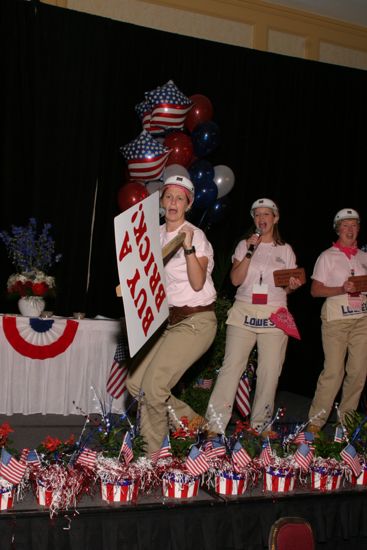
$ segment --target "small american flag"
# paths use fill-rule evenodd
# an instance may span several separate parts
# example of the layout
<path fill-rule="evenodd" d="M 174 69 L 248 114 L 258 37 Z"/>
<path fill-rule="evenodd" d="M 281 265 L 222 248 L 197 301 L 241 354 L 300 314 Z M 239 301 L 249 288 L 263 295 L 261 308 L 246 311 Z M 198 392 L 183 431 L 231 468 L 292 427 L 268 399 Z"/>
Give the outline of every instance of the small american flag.
<path fill-rule="evenodd" d="M 304 443 L 309 445 L 309 446 L 311 450 L 315 450 L 314 441 L 315 437 L 314 433 L 305 431 L 301 432 L 294 438 L 293 443 L 298 444 Z"/>
<path fill-rule="evenodd" d="M 245 372 L 240 379 L 235 398 L 235 402 L 240 413 L 245 419 L 249 415 L 251 411 L 250 398 L 250 390 L 251 390 L 249 378 L 246 371 Z"/>
<path fill-rule="evenodd" d="M 84 448 L 79 455 L 75 463 L 86 467 L 87 468 L 93 469 L 96 463 L 97 453 L 96 451 L 91 450 L 87 448 Z"/>
<path fill-rule="evenodd" d="M 354 475 L 357 477 L 360 475 L 362 469 L 356 449 L 350 444 L 348 444 L 340 453 L 341 458 L 342 458 L 347 465 L 349 465 Z"/>
<path fill-rule="evenodd" d="M 27 448 L 24 448 L 21 453 L 20 457 L 19 462 L 28 466 L 32 465 L 33 466 L 40 466 L 41 464 L 37 451 L 33 449 L 31 450 Z"/>
<path fill-rule="evenodd" d="M 272 453 L 270 445 L 268 442 L 265 442 L 259 458 L 262 463 L 263 466 L 265 467 L 271 464 L 272 458 Z"/>
<path fill-rule="evenodd" d="M 131 179 L 141 181 L 150 181 L 157 180 L 162 176 L 168 156 L 171 150 L 161 144 L 158 140 L 153 138 L 145 129 L 137 138 L 120 149 L 124 157 L 128 164 L 128 168 Z"/>
<path fill-rule="evenodd" d="M 208 459 L 211 459 L 224 456 L 226 453 L 226 449 L 219 437 L 217 437 L 207 442 L 204 449 L 205 454 Z"/>
<path fill-rule="evenodd" d="M 296 462 L 303 471 L 307 471 L 313 457 L 313 452 L 310 448 L 306 443 L 301 443 L 298 447 L 294 455 L 294 458 Z"/>
<path fill-rule="evenodd" d="M 198 388 L 206 390 L 210 390 L 212 386 L 213 382 L 213 379 L 208 379 L 198 378 L 195 383 L 193 387 Z"/>
<path fill-rule="evenodd" d="M 206 472 L 209 468 L 209 463 L 205 455 L 205 453 L 196 446 L 193 446 L 191 449 L 189 454 L 186 460 L 186 468 L 189 473 L 194 476 L 197 476 L 201 474 Z"/>
<path fill-rule="evenodd" d="M 23 449 L 20 456 L 19 461 L 19 462 L 23 464 L 26 463 L 27 457 L 30 451 L 28 448 L 23 448 Z"/>
<path fill-rule="evenodd" d="M 131 438 L 129 432 L 126 432 L 121 448 L 120 454 L 122 454 L 124 458 L 126 465 L 127 465 L 132 461 L 134 457 L 132 449 L 132 443 Z"/>
<path fill-rule="evenodd" d="M 172 454 L 170 440 L 168 435 L 167 435 L 162 443 L 161 447 L 157 451 L 153 452 L 151 456 L 151 460 L 154 462 L 158 461 L 160 459 L 172 457 Z"/>
<path fill-rule="evenodd" d="M 146 98 L 152 106 L 152 110 L 150 122 L 151 126 L 155 126 L 167 129 L 182 129 L 188 112 L 192 108 L 193 102 L 178 89 L 174 82 L 170 80 L 165 85 L 161 86 L 154 90 L 146 93 Z"/>
<path fill-rule="evenodd" d="M 24 475 L 26 469 L 26 465 L 24 462 L 22 463 L 14 458 L 11 454 L 7 452 L 5 448 L 3 448 L 1 453 L 0 466 L 0 477 L 4 478 L 8 482 L 16 485 L 19 484 Z"/>
<path fill-rule="evenodd" d="M 343 428 L 341 426 L 337 426 L 335 430 L 334 439 L 335 442 L 342 443 L 345 439 Z"/>
<path fill-rule="evenodd" d="M 251 457 L 248 453 L 242 446 L 239 441 L 236 441 L 232 453 L 232 459 L 234 466 L 235 471 L 239 471 L 238 470 L 245 467 L 252 461 Z"/>
<path fill-rule="evenodd" d="M 114 359 L 110 370 L 109 377 L 107 381 L 107 391 L 113 398 L 118 399 L 126 390 L 126 379 L 128 374 L 128 370 L 127 365 L 123 364 L 127 358 L 127 344 L 126 337 L 123 333 L 119 339 L 115 353 Z"/>

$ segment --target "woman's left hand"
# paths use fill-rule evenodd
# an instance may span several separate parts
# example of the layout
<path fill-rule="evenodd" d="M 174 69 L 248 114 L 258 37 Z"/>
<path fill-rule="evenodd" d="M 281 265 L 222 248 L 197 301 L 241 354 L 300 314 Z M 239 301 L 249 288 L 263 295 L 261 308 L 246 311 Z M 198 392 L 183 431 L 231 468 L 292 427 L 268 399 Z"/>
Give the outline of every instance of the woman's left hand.
<path fill-rule="evenodd" d="M 302 284 L 301 280 L 298 278 L 294 277 L 290 277 L 288 285 L 289 290 L 292 291 L 293 291 L 299 288 Z"/>

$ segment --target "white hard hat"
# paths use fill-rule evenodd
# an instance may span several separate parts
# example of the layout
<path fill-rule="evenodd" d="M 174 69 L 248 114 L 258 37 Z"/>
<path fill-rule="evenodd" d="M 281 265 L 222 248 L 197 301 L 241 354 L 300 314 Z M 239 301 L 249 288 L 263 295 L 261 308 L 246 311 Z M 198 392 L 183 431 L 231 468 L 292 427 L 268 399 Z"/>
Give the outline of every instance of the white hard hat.
<path fill-rule="evenodd" d="M 360 218 L 358 213 L 355 209 L 346 208 L 337 212 L 336 216 L 335 214 L 333 225 L 334 229 L 337 227 L 338 222 L 339 222 L 346 219 L 355 219 L 359 222 L 360 222 Z"/>
<path fill-rule="evenodd" d="M 256 207 L 257 208 L 262 207 L 269 208 L 273 211 L 274 215 L 280 216 L 279 215 L 279 211 L 277 205 L 271 200 L 267 198 L 262 198 L 257 200 L 252 204 L 250 212 L 250 213 L 253 219 L 254 217 Z"/>
<path fill-rule="evenodd" d="M 194 186 L 190 179 L 184 176 L 175 175 L 177 176 L 175 176 L 171 176 L 167 178 L 162 187 L 162 194 L 163 194 L 165 187 L 169 185 L 174 185 L 182 187 L 190 192 L 194 198 L 195 190 Z"/>

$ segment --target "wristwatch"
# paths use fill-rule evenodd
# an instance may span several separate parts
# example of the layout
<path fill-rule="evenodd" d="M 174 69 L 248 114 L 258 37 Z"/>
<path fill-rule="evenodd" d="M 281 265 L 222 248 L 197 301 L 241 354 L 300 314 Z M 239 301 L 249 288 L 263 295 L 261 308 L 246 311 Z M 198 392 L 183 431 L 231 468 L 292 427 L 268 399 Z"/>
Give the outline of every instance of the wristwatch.
<path fill-rule="evenodd" d="M 185 255 L 189 255 L 195 253 L 196 251 L 194 246 L 190 247 L 192 248 L 185 249 L 184 247 L 184 253 Z"/>

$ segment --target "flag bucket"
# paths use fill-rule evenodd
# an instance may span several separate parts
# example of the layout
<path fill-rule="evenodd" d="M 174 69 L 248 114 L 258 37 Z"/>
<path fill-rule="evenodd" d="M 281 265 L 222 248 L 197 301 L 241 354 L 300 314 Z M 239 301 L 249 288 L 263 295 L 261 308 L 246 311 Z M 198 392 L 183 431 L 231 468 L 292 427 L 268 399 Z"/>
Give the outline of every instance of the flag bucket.
<path fill-rule="evenodd" d="M 263 482 L 264 480 L 264 491 L 279 492 L 290 492 L 294 490 L 295 482 L 295 472 L 291 469 L 283 468 L 275 469 L 271 468 L 264 471 Z"/>
<path fill-rule="evenodd" d="M 366 486 L 367 484 L 367 464 L 363 464 L 362 466 L 362 470 L 359 476 L 357 477 L 353 474 L 352 473 L 351 480 L 351 484 L 353 485 L 357 485 Z"/>
<path fill-rule="evenodd" d="M 112 483 L 101 481 L 101 497 L 103 501 L 110 502 L 135 502 L 137 499 L 139 491 L 139 482 L 135 480 L 130 480 L 126 479 L 126 480 L 119 481 Z"/>
<path fill-rule="evenodd" d="M 52 489 L 48 489 L 39 481 L 37 481 L 36 496 L 38 504 L 42 506 L 50 507 L 53 499 L 53 491 Z"/>
<path fill-rule="evenodd" d="M 312 489 L 316 489 L 322 491 L 330 491 L 338 489 L 340 486 L 342 475 L 341 471 L 330 473 L 322 471 L 317 469 L 311 468 L 311 485 Z"/>
<path fill-rule="evenodd" d="M 199 477 L 194 478 L 189 476 L 182 475 L 170 474 L 170 475 L 162 479 L 162 493 L 164 497 L 169 498 L 182 499 L 191 498 L 197 496 L 199 488 Z"/>
<path fill-rule="evenodd" d="M 0 488 L 0 511 L 10 510 L 13 506 L 14 498 L 14 488 L 13 486 L 9 488 L 1 487 Z"/>
<path fill-rule="evenodd" d="M 222 472 L 216 476 L 215 481 L 215 492 L 222 495 L 232 496 L 237 495 L 241 495 L 245 493 L 247 489 L 248 485 L 248 480 L 247 476 L 242 476 L 232 472 Z"/>

